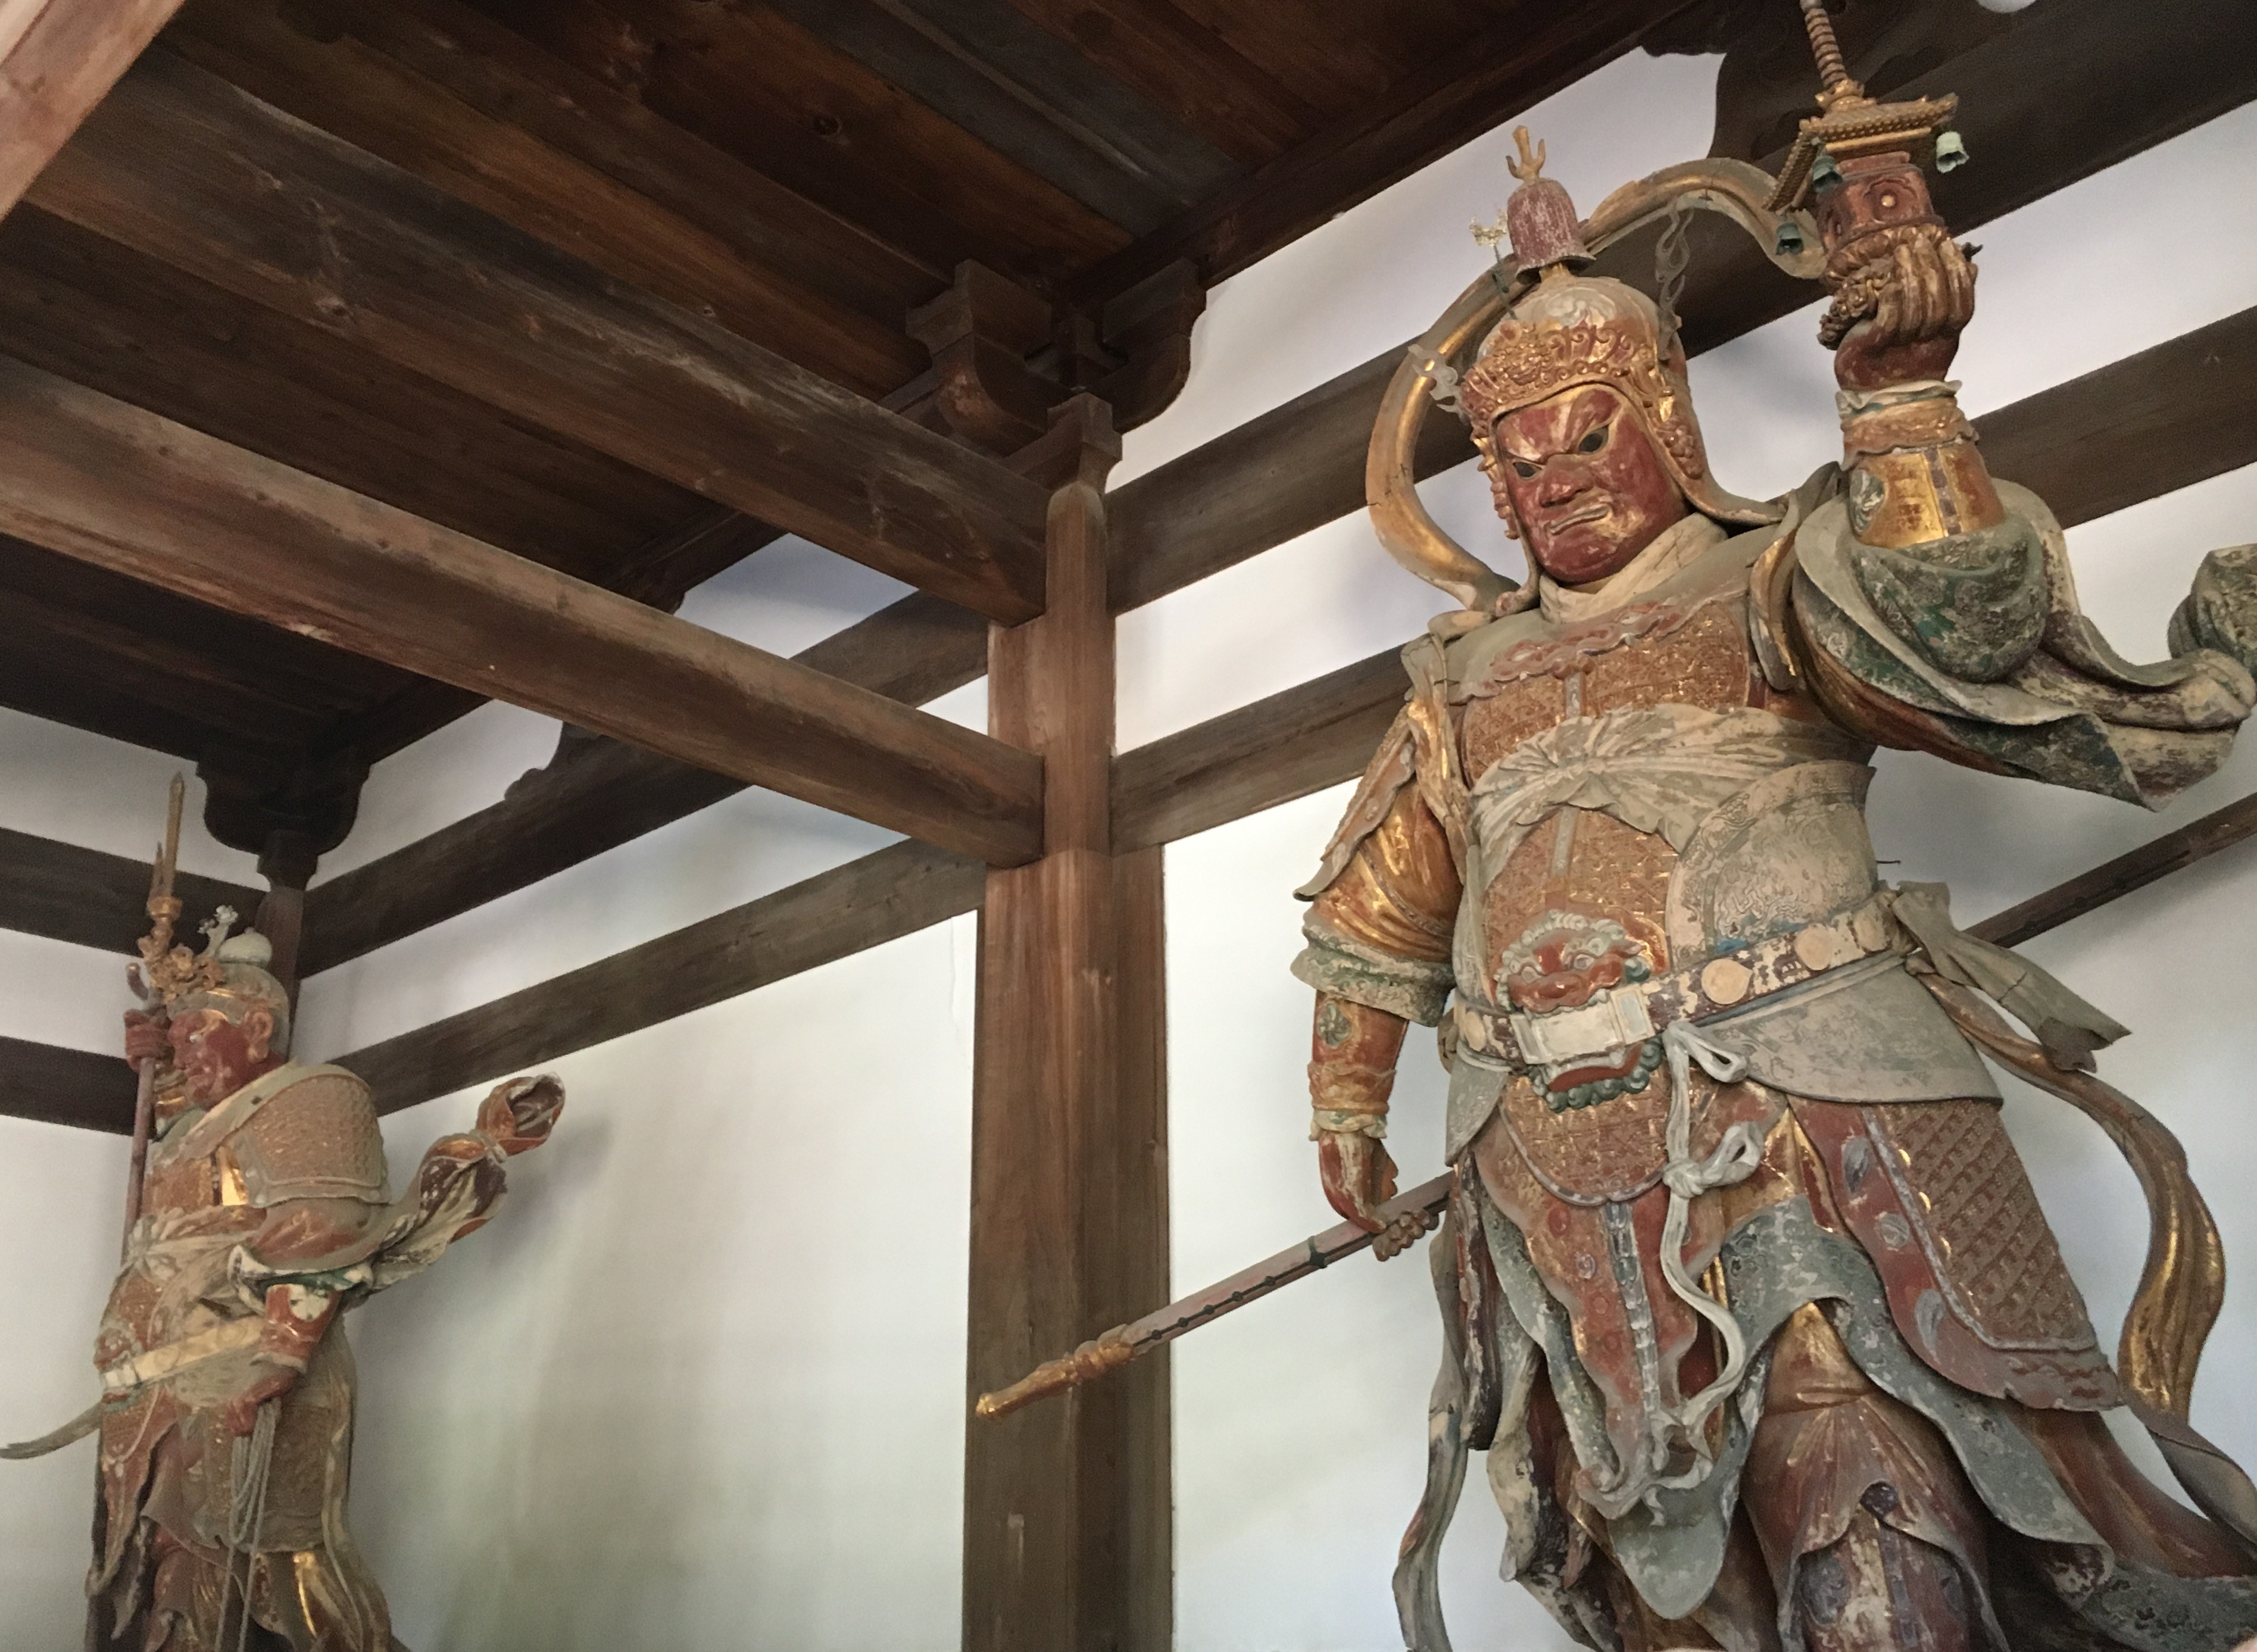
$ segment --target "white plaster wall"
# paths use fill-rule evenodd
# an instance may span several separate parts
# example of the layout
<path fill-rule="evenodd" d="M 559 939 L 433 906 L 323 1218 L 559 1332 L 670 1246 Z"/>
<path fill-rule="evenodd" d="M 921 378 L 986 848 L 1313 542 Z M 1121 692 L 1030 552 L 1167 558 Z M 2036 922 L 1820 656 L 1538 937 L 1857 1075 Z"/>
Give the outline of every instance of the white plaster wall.
<path fill-rule="evenodd" d="M 458 1253 L 357 1317 L 364 1394 L 355 1518 L 409 1644 L 428 1652 L 612 1646 L 943 1648 L 956 1643 L 972 923 L 965 919 L 555 1063 L 574 1098 L 554 1144 L 513 1164 L 510 1206 Z M 1386 1575 L 1422 1469 L 1425 1397 L 1439 1343 L 1422 1256 L 1332 1270 L 1178 1345 L 1178 1642 L 1190 1652 L 1323 1652 L 1393 1644 Z M 1187 1289 L 1328 1222 L 1304 1138 L 1307 994 L 1284 973 L 1298 940 L 1292 900 L 1345 798 L 1344 787 L 1178 844 L 1169 851 L 1175 1275 Z M 2257 149 L 2257 111 L 2241 111 L 1984 229 L 1983 312 L 1960 364 L 1971 410 L 1997 406 L 2242 307 L 2257 214 L 2241 181 Z M 2189 1140 L 2236 1269 L 2195 1420 L 2246 1461 L 2257 1462 L 2257 1421 L 2233 1408 L 2231 1376 L 2257 1363 L 2257 1215 L 2238 1194 L 2257 1167 L 2242 1098 L 2257 1044 L 2243 1006 L 2257 858 L 2227 853 L 2033 944 L 2032 954 L 2137 1029 L 2103 1064 Z M 309 985 L 301 1051 L 320 1059 L 537 981 L 869 851 L 888 835 L 761 792 L 752 792 Z M 1476 142 L 1216 290 L 1182 400 L 1128 441 L 1123 481 L 1415 335 L 1482 265 L 1464 223 L 1493 214 L 1509 188 L 1503 132 Z M 1404 639 L 1441 604 L 1349 518 L 1128 617 L 1121 627 L 1121 742 L 1136 745 Z M 117 1141 L 0 1119 L 0 1437 L 39 1432 L 82 1402 L 85 1353 L 113 1246 L 124 1151 Z M 1969 921 L 2249 790 L 2254 754 L 2161 816 L 1884 753 L 1873 826 L 1899 876 L 1949 878 Z M 1701 359 L 1694 378 L 1719 473 L 1744 492 L 1786 487 L 1834 451 L 1829 379 L 1805 313 Z M 2202 550 L 2257 534 L 2256 469 L 2219 478 L 2072 533 L 2086 604 L 2127 653 L 2149 654 Z M 1588 208 L 1611 185 L 1706 146 L 1709 64 L 1629 58 L 1531 113 L 1559 175 Z M 0 823 L 137 855 L 153 836 L 171 760 L 0 713 Z M 553 722 L 493 706 L 379 766 L 331 877 L 489 804 L 554 745 Z M 2104 1142 L 2053 1104 L 2017 1094 L 2008 1113 L 2105 1334 L 2113 1332 L 2145 1248 L 2138 1192 Z M 90 1479 L 83 1448 L 43 1465 L 0 1465 L 0 1648 L 70 1644 Z M 788 540 L 695 594 L 689 618 L 789 652 L 884 604 L 900 586 Z M 124 1000 L 117 958 L 0 935 L 0 1033 L 107 1049 Z M 1500 1526 L 1475 1478 L 1446 1557 L 1445 1588 L 1461 1648 L 1544 1652 L 1567 1643 L 1494 1570 Z M 1410 1181 L 1439 1165 L 1440 1071 L 1413 1036 L 1392 1140 Z M 1477 478 L 1466 468 L 1425 484 L 1438 517 L 1511 574 Z M 460 1095 L 388 1120 L 396 1174 L 476 1105 Z M 190 831 L 184 864 L 251 882 L 251 865 Z M 2138 253 L 2138 307 L 2096 303 Z M 977 684 L 933 708 L 978 725 Z"/>

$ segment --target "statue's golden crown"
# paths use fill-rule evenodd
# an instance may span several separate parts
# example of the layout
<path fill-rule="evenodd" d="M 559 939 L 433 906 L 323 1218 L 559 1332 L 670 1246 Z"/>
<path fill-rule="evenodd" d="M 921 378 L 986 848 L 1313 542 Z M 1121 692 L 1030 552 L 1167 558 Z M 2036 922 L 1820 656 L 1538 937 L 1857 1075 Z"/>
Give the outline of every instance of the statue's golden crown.
<path fill-rule="evenodd" d="M 1522 127 L 1513 134 L 1521 154 L 1509 167 L 1519 183 L 1495 226 L 1475 226 L 1475 237 L 1493 245 L 1509 240 L 1518 267 L 1539 279 L 1489 334 L 1456 385 L 1457 403 L 1484 445 L 1496 419 L 1582 385 L 1603 385 L 1616 391 L 1638 411 L 1682 484 L 1693 491 L 1707 473 L 1705 453 L 1690 407 L 1680 357 L 1665 357 L 1660 314 L 1647 296 L 1613 279 L 1574 273 L 1591 261 L 1572 202 L 1560 184 L 1539 175 L 1545 152 Z"/>
<path fill-rule="evenodd" d="M 195 953 L 186 945 L 168 945 L 172 926 L 168 921 L 138 942 L 142 960 L 138 970 L 149 997 L 172 1006 L 195 993 L 225 990 L 226 982 L 219 950 L 237 917 L 233 908 L 223 905 L 202 928 L 207 942 L 202 954 Z M 177 914 L 178 900 L 167 902 Z"/>
<path fill-rule="evenodd" d="M 1544 282 L 1493 330 L 1458 385 L 1458 400 L 1477 434 L 1485 441 L 1496 419 L 1582 385 L 1603 385 L 1612 388 L 1638 412 L 1682 483 L 1696 483 L 1708 471 L 1705 452 L 1681 375 L 1663 361 L 1652 303 L 1632 289 L 1607 279 L 1561 277 Z"/>

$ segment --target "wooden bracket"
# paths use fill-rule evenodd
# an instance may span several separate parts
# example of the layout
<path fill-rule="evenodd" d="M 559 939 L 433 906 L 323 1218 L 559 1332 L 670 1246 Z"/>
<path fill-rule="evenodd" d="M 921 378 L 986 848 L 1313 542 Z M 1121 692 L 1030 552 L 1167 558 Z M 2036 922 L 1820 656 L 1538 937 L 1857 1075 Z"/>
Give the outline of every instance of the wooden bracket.
<path fill-rule="evenodd" d="M 1123 364 L 1088 385 L 1091 391 L 1114 406 L 1116 427 L 1125 431 L 1150 420 L 1172 403 L 1188 378 L 1192 328 L 1206 307 L 1206 293 L 1189 260 L 1177 260 L 1112 299 L 1105 306 L 1102 334 L 1106 346 L 1121 358 Z"/>
<path fill-rule="evenodd" d="M 937 379 L 936 407 L 948 428 L 964 441 L 996 453 L 1016 449 L 1043 433 L 1048 406 L 1063 393 L 1063 387 L 1035 373 L 1026 358 L 1051 339 L 1051 311 L 1047 300 L 982 265 L 968 259 L 959 265 L 951 288 L 907 317 L 907 330 L 931 352 Z"/>
<path fill-rule="evenodd" d="M 196 770 L 206 788 L 204 822 L 213 837 L 225 846 L 261 857 L 263 874 L 302 887 L 317 858 L 339 845 L 353 824 L 369 765 L 347 751 L 302 764 L 268 760 L 232 752 L 206 757 Z M 278 837 L 288 842 L 277 849 Z"/>
<path fill-rule="evenodd" d="M 197 773 L 206 786 L 205 824 L 222 844 L 258 856 L 258 869 L 270 886 L 255 913 L 245 914 L 273 948 L 269 968 L 296 1004 L 306 891 L 322 855 L 338 846 L 353 825 L 369 765 L 349 748 L 317 759 L 286 764 L 229 754 L 200 761 Z"/>
<path fill-rule="evenodd" d="M 1044 436 L 1049 411 L 1067 398 L 1086 391 L 1112 404 L 1114 427 L 1125 430 L 1152 419 L 1178 394 L 1188 373 L 1192 328 L 1204 308 L 1205 295 L 1188 261 L 1171 265 L 1107 303 L 1100 318 L 1075 309 L 1060 314 L 1041 295 L 977 262 L 966 260 L 946 292 L 908 315 L 907 328 L 932 355 L 934 377 L 926 406 L 943 428 L 971 445 L 998 454 L 1013 453 Z"/>

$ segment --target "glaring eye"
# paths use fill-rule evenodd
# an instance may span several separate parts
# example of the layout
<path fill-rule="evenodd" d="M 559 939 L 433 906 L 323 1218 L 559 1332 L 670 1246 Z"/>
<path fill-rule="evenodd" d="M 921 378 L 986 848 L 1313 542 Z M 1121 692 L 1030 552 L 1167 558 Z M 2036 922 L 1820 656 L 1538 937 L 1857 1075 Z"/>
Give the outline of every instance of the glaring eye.
<path fill-rule="evenodd" d="M 1516 473 L 1524 478 L 1534 477 L 1538 473 L 1538 466 L 1528 462 L 1516 459 L 1512 462 Z"/>
<path fill-rule="evenodd" d="M 1588 433 L 1576 446 L 1576 452 L 1588 454 L 1598 452 L 1606 444 L 1611 426 L 1603 425 Z"/>

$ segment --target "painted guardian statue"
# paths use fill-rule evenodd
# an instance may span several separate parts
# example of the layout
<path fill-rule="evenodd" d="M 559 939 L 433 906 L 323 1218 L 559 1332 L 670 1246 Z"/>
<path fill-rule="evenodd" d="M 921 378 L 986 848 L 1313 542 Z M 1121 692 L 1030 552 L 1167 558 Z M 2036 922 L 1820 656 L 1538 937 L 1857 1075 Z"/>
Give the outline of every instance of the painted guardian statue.
<path fill-rule="evenodd" d="M 1620 192 L 1584 223 L 1526 148 L 1505 221 L 1513 256 L 1440 321 L 1397 378 L 1373 441 L 1374 519 L 1391 551 L 1463 603 L 1404 652 L 1412 688 L 1312 881 L 1298 976 L 1318 991 L 1310 1077 L 1323 1186 L 1334 1206 L 1398 1251 L 1425 1220 L 1378 1211 L 1396 1189 L 1382 1136 L 1407 1024 L 1438 1025 L 1450 1074 L 1447 1147 L 1457 1178 L 1433 1256 L 1448 1349 L 1434 1395 L 1429 1483 L 1396 1580 L 1408 1642 L 1442 1652 L 1435 1557 L 1472 1451 L 1483 1451 L 1510 1533 L 1506 1567 L 1580 1642 L 1598 1648 L 1966 1652 L 1983 1647 L 2225 1652 L 2257 1631 L 2257 1500 L 2246 1476 L 2185 1423 L 2195 1360 L 2223 1289 L 2217 1235 L 2168 1133 L 2091 1073 L 2093 1052 L 2126 1030 L 2031 964 L 1955 928 L 1941 886 L 1881 884 L 1862 809 L 1877 745 L 2154 806 L 2217 767 L 2253 705 L 2250 583 L 2257 547 L 2212 554 L 2159 666 L 2123 660 L 2078 609 L 2060 530 L 2038 497 L 1990 477 L 1946 372 L 1975 302 L 1975 270 L 1931 208 L 1919 159 L 1953 152 L 1948 104 L 1873 105 L 1837 74 L 1780 180 L 1730 162 L 1695 162 Z M 1827 282 L 1844 457 L 1780 500 L 1736 498 L 1711 476 L 1669 317 L 1638 289 L 1583 272 L 1607 243 L 1690 208 L 1728 212 L 1786 267 Z M 1998 1088 L 1978 1050 L 2100 1119 L 2141 1171 L 2161 1239 L 2112 1365 L 2000 1121 Z M 1505 528 L 1527 547 L 1532 579 L 1514 589 L 1442 535 L 1410 491 L 1417 425 L 1437 399 L 1468 419 Z M 2202 1514 L 2145 1480 L 2102 1420 L 2124 1406 L 2150 1430 Z"/>
<path fill-rule="evenodd" d="M 100 1449 L 87 1647 L 93 1652 L 233 1652 L 240 1647 L 327 1652 L 398 1652 L 383 1594 L 355 1544 L 346 1515 L 357 1381 L 342 1315 L 370 1295 L 420 1271 L 490 1218 L 505 1190 L 504 1160 L 546 1141 L 564 1101 L 553 1078 L 512 1079 L 485 1099 L 472 1131 L 438 1140 L 395 1200 L 369 1086 L 347 1070 L 290 1062 L 291 998 L 269 968 L 270 945 L 254 931 L 229 935 L 233 914 L 223 908 L 200 957 L 166 944 L 178 900 L 152 895 L 158 934 L 143 945 L 148 1011 L 127 1017 L 127 1055 L 146 1072 L 147 1164 L 134 1190 L 124 1259 L 96 1334 L 101 1398 L 74 1423 L 0 1456 L 34 1457 L 95 1434 Z"/>

